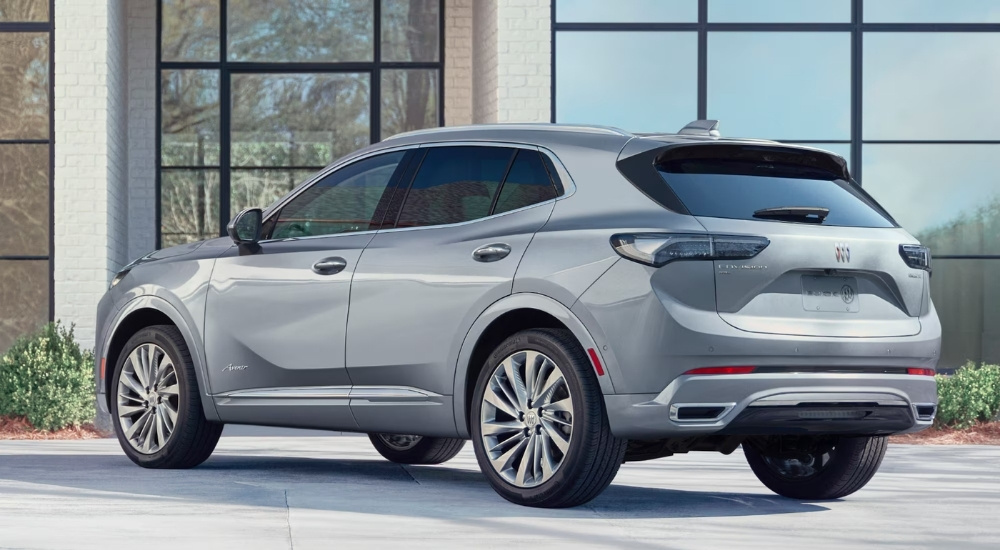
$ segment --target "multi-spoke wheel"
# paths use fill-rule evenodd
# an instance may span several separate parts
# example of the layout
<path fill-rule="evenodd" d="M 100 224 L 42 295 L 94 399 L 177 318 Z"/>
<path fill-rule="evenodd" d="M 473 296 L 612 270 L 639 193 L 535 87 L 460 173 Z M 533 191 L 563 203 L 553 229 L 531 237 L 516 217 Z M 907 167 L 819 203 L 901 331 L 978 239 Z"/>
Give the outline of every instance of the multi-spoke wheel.
<path fill-rule="evenodd" d="M 119 422 L 127 440 L 135 450 L 144 454 L 152 454 L 158 451 L 168 442 L 176 424 L 178 414 L 179 386 L 176 369 L 171 359 L 161 347 L 153 343 L 143 343 L 134 349 L 126 358 L 118 379 L 117 401 Z"/>
<path fill-rule="evenodd" d="M 550 479 L 556 472 L 566 456 L 573 434 L 573 402 L 563 372 L 552 359 L 540 352 L 532 350 L 520 350 L 506 357 L 494 371 L 485 390 L 480 418 L 482 439 L 493 469 L 509 483 L 519 487 L 534 487 Z"/>
<path fill-rule="evenodd" d="M 404 464 L 439 464 L 451 459 L 460 452 L 466 441 L 462 439 L 428 437 L 412 435 L 379 433 L 369 434 L 370 440 L 378 452 L 385 458 L 393 462 Z"/>
<path fill-rule="evenodd" d="M 187 346 L 176 327 L 161 325 L 146 328 L 133 335 L 125 345 L 117 363 L 111 402 L 116 435 L 128 457 L 141 466 L 153 468 L 188 468 L 198 465 L 209 457 L 222 433 L 222 424 L 208 422 L 204 417 L 197 381 Z"/>
<path fill-rule="evenodd" d="M 600 494 L 613 479 L 624 455 L 625 442 L 614 437 L 610 432 L 601 391 L 592 366 L 584 351 L 567 330 L 536 329 L 521 332 L 507 339 L 491 355 L 479 376 L 470 417 L 474 445 L 479 465 L 496 491 L 512 502 L 536 507 L 568 507 L 585 503 Z"/>
<path fill-rule="evenodd" d="M 761 482 L 777 494 L 791 498 L 810 500 L 820 500 L 840 498 L 855 492 L 865 486 L 878 470 L 887 449 L 887 437 L 785 436 L 753 438 L 743 443 L 744 453 L 751 468 Z"/>

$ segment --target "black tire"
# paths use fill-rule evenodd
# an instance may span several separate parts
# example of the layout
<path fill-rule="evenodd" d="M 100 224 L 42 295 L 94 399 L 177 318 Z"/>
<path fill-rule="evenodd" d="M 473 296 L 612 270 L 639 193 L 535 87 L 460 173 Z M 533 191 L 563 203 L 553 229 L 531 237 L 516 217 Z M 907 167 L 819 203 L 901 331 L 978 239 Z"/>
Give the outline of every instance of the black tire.
<path fill-rule="evenodd" d="M 178 329 L 171 325 L 157 325 L 144 328 L 132 336 L 125 345 L 116 365 L 109 398 L 112 421 L 116 435 L 125 453 L 134 463 L 145 468 L 158 469 L 185 469 L 194 467 L 207 460 L 212 453 L 221 435 L 224 425 L 207 421 L 203 413 L 201 397 L 189 349 Z M 175 366 L 178 385 L 178 402 L 177 417 L 173 431 L 159 450 L 151 454 L 140 453 L 128 440 L 119 419 L 119 408 L 117 394 L 121 373 L 131 352 L 142 344 L 156 344 L 168 355 Z"/>
<path fill-rule="evenodd" d="M 392 462 L 402 464 L 422 465 L 441 464 L 455 457 L 462 449 L 465 443 L 464 439 L 431 437 L 409 436 L 419 438 L 408 444 L 394 444 L 385 438 L 397 437 L 391 434 L 378 434 L 372 433 L 368 435 L 373 446 L 383 457 Z"/>
<path fill-rule="evenodd" d="M 774 438 L 763 440 L 751 440 L 743 444 L 744 453 L 751 468 L 760 481 L 776 494 L 790 498 L 804 500 L 825 500 L 842 498 L 859 490 L 867 484 L 878 470 L 887 450 L 888 438 L 883 436 L 871 437 L 847 437 L 827 439 L 818 450 L 809 443 L 807 438 L 786 438 L 785 442 Z M 796 445 L 802 446 L 804 439 L 807 447 L 813 447 L 812 451 L 804 451 L 801 456 L 811 456 L 814 461 L 827 453 L 827 461 L 815 471 L 802 471 L 791 473 L 781 460 L 789 456 L 789 448 L 794 454 Z"/>
<path fill-rule="evenodd" d="M 627 441 L 615 437 L 611 431 L 600 386 L 590 361 L 582 347 L 568 330 L 556 329 L 532 329 L 520 332 L 503 341 L 488 358 L 477 380 L 470 413 L 470 424 L 476 457 L 482 471 L 493 488 L 504 498 L 512 503 L 539 508 L 564 508 L 582 505 L 597 497 L 610 485 L 624 459 Z M 557 364 L 566 382 L 566 390 L 572 399 L 572 436 L 561 462 L 549 479 L 530 487 L 520 487 L 507 481 L 493 467 L 483 440 L 481 423 L 484 394 L 494 372 L 505 359 L 516 352 L 527 350 L 540 352 Z"/>

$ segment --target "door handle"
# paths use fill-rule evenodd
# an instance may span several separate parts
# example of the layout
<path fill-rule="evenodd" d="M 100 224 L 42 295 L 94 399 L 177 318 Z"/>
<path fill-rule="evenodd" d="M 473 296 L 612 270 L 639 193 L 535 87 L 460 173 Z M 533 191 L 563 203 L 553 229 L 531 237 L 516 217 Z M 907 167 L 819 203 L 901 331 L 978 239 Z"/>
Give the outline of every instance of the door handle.
<path fill-rule="evenodd" d="M 330 275 L 338 273 L 345 269 L 347 265 L 346 260 L 340 257 L 329 257 L 320 260 L 313 264 L 312 268 L 314 272 L 323 275 Z"/>
<path fill-rule="evenodd" d="M 475 250 L 472 255 L 474 260 L 481 262 L 492 262 L 500 260 L 504 258 L 510 254 L 511 248 L 507 244 L 501 243 L 495 243 L 482 246 Z"/>

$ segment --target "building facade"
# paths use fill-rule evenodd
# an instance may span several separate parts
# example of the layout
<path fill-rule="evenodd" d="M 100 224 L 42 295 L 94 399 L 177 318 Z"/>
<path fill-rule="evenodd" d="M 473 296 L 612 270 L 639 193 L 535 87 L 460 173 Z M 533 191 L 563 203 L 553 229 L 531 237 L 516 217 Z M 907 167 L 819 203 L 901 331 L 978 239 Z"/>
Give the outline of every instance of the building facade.
<path fill-rule="evenodd" d="M 94 307 L 119 267 L 152 249 L 221 235 L 229 218 L 245 206 L 265 206 L 313 172 L 342 155 L 397 132 L 442 125 L 508 122 L 571 122 L 606 124 L 634 131 L 674 131 L 695 118 L 720 118 L 723 135 L 758 137 L 815 145 L 844 155 L 858 181 L 935 253 L 932 293 L 944 326 L 943 367 L 954 367 L 968 360 L 1000 363 L 1000 258 L 1000 177 L 992 167 L 1000 149 L 1000 1 L 979 0 L 461 0 L 0 0 L 0 349 L 50 319 L 76 324 L 76 337 L 89 347 L 94 333 Z"/>

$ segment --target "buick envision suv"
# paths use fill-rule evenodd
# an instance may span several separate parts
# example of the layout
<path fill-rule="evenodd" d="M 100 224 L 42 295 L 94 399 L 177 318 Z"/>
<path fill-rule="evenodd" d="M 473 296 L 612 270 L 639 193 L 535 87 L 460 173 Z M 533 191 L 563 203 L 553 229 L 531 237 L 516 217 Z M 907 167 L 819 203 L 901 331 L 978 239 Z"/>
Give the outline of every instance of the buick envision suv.
<path fill-rule="evenodd" d="M 840 498 L 866 485 L 882 462 L 889 434 L 917 431 L 931 425 L 936 409 L 935 369 L 942 331 L 928 292 L 931 256 L 849 174 L 844 159 L 830 152 L 768 141 L 719 138 L 715 121 L 695 121 L 676 134 L 638 135 L 611 128 L 550 125 L 501 125 L 434 129 L 399 135 L 342 158 L 266 209 L 245 209 L 230 223 L 227 237 L 160 250 L 131 263 L 115 276 L 99 306 L 96 348 L 99 402 L 110 411 L 120 444 L 131 461 L 148 468 L 191 468 L 209 458 L 226 422 L 368 433 L 374 448 L 391 462 L 432 465 L 451 459 L 470 438 L 481 469 L 495 491 L 512 502 L 537 507 L 566 507 L 588 502 L 609 485 L 621 464 L 694 451 L 743 452 L 757 478 L 779 495 L 804 499 Z"/>

